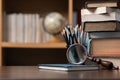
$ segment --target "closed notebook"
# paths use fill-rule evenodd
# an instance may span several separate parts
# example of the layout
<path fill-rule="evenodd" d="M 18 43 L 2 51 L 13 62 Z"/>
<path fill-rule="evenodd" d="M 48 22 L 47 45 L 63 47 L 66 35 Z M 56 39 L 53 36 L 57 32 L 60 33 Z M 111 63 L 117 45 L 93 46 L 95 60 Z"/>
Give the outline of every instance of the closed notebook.
<path fill-rule="evenodd" d="M 68 64 L 40 64 L 38 65 L 39 69 L 53 70 L 64 71 L 73 71 L 86 70 L 98 70 L 98 66 L 96 65 L 82 65 Z"/>

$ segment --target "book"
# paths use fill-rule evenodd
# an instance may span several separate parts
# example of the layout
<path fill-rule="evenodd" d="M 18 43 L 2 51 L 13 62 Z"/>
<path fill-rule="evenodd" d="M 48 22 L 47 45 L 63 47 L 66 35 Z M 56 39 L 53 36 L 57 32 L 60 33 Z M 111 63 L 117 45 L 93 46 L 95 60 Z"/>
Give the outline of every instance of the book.
<path fill-rule="evenodd" d="M 83 29 L 83 30 L 87 32 L 96 31 L 120 31 L 120 22 L 118 21 L 103 21 L 97 22 L 93 21 L 95 22 L 84 22 Z"/>
<path fill-rule="evenodd" d="M 24 27 L 25 29 L 24 24 L 24 17 L 22 16 L 25 16 L 21 13 L 17 14 L 16 15 L 16 27 L 15 25 L 16 29 L 16 42 L 19 43 L 23 43 L 24 39 L 23 40 L 24 36 Z"/>
<path fill-rule="evenodd" d="M 23 36 L 24 40 L 23 42 L 28 43 L 32 42 L 29 40 L 31 40 L 30 37 L 31 39 L 30 31 L 31 23 L 32 25 L 31 18 L 31 14 L 23 14 L 24 24 L 23 23 L 24 27 L 24 38 Z"/>
<path fill-rule="evenodd" d="M 101 39 L 93 39 L 90 41 L 88 47 L 87 45 L 87 49 L 90 49 L 88 50 L 91 55 L 94 56 L 99 56 L 100 58 L 100 56 L 104 57 L 102 56 L 107 57 L 114 57 L 112 56 L 116 57 L 120 57 L 120 38 L 105 38 Z"/>
<path fill-rule="evenodd" d="M 33 14 L 31 14 L 31 20 L 30 33 L 30 41 L 31 43 L 35 43 L 35 15 Z"/>
<path fill-rule="evenodd" d="M 86 9 L 87 8 L 91 8 L 102 7 L 106 6 L 109 7 L 119 7 L 120 4 L 119 3 L 117 0 L 113 0 L 109 1 L 111 0 L 107 1 L 103 0 L 105 1 L 87 1 L 85 4 Z"/>
<path fill-rule="evenodd" d="M 89 46 L 89 41 L 93 39 L 98 39 L 109 38 L 107 39 L 114 38 L 120 38 L 120 32 L 109 31 L 105 32 L 107 31 L 103 31 L 99 32 L 88 32 L 84 33 L 84 38 L 83 36 L 84 43 L 83 41 L 84 45 L 88 46 L 87 45 Z"/>
<path fill-rule="evenodd" d="M 29 19 L 28 14 L 24 14 L 24 18 L 23 16 L 24 20 L 24 33 L 25 31 L 24 36 L 24 42 L 27 43 L 29 42 L 29 36 L 28 38 L 29 34 L 29 23 L 28 19 L 29 21 L 28 17 Z"/>
<path fill-rule="evenodd" d="M 8 35 L 8 41 L 14 43 L 16 42 L 16 36 L 17 32 L 16 34 L 17 27 L 16 29 L 17 23 L 16 25 L 17 19 L 17 14 L 13 13 L 12 14 L 8 14 L 7 17 L 7 21 Z"/>
<path fill-rule="evenodd" d="M 90 8 L 92 9 L 85 8 L 81 9 L 81 15 L 85 15 L 96 14 L 108 14 L 112 12 L 120 12 L 120 9 L 116 8 L 106 7 L 99 7 L 95 8 Z"/>
<path fill-rule="evenodd" d="M 86 70 L 98 70 L 98 66 L 96 65 L 83 65 L 69 64 L 39 64 L 38 67 L 40 69 L 51 70 L 64 71 L 73 71 Z"/>
<path fill-rule="evenodd" d="M 35 37 L 35 41 L 36 43 L 40 43 L 40 39 L 41 38 L 40 34 L 41 36 L 40 31 L 40 18 L 39 20 L 40 16 L 39 14 L 35 14 L 35 26 L 36 24 L 35 28 L 36 26 Z"/>
<path fill-rule="evenodd" d="M 112 12 L 108 14 L 96 14 L 92 15 L 94 14 L 89 15 L 83 14 L 85 15 L 81 15 L 81 21 L 83 22 L 87 22 L 91 21 L 92 22 L 97 21 L 95 22 L 100 21 L 120 21 L 120 13 L 118 12 Z"/>
<path fill-rule="evenodd" d="M 120 38 L 120 32 L 116 32 L 112 31 L 106 32 L 107 31 L 103 32 L 89 32 L 85 35 L 87 35 L 86 38 L 87 40 L 87 38 L 91 39 L 95 39 L 106 38 Z"/>

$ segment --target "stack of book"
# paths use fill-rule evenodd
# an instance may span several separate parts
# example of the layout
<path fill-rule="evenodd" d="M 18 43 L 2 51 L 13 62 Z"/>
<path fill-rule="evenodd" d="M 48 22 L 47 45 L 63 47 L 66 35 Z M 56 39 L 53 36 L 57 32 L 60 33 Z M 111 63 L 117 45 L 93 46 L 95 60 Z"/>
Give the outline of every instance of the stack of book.
<path fill-rule="evenodd" d="M 87 48 L 89 54 L 94 56 L 96 57 L 100 57 L 106 60 L 106 59 L 112 61 L 114 64 L 119 65 L 118 61 L 120 61 L 120 30 L 120 15 L 119 2 L 115 0 L 107 0 L 109 1 L 102 0 L 104 1 L 87 1 L 84 9 L 81 9 L 81 13 L 82 29 L 83 31 L 82 42 Z"/>

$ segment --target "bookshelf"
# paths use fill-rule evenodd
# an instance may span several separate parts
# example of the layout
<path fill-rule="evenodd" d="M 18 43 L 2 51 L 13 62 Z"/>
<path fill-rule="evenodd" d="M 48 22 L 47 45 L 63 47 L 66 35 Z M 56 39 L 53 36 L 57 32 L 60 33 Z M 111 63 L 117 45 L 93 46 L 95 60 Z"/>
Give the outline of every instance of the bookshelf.
<path fill-rule="evenodd" d="M 56 11 L 61 13 L 65 18 L 70 26 L 71 25 L 73 24 L 73 11 L 77 11 L 80 9 L 82 2 L 81 4 L 81 0 L 62 0 L 64 1 L 58 0 L 23 0 L 0 0 L 0 66 L 6 65 L 4 66 L 10 65 L 35 65 L 39 63 L 65 63 L 67 62 L 65 53 L 66 51 L 66 46 L 65 42 L 60 41 L 56 38 L 54 38 L 47 42 L 43 43 L 18 43 L 16 42 L 14 43 L 6 41 L 4 38 L 7 32 L 4 29 L 3 31 L 4 27 L 3 23 L 5 23 L 3 19 L 3 15 L 5 11 L 6 13 L 7 14 L 15 13 L 32 14 L 37 13 L 41 15 L 43 17 L 45 17 L 45 15 L 51 12 L 52 12 Z M 34 54 L 33 53 L 38 53 L 40 57 L 40 58 Z M 48 60 L 46 59 L 43 58 L 48 58 Z M 31 62 L 31 63 L 29 62 L 30 60 Z M 54 53 L 54 58 L 53 56 Z M 17 56 L 19 55 L 20 57 Z M 37 52 L 36 51 L 37 48 Z M 26 57 L 25 55 L 26 53 Z M 55 59 L 52 59 L 53 58 Z M 26 64 L 25 63 L 26 61 Z"/>

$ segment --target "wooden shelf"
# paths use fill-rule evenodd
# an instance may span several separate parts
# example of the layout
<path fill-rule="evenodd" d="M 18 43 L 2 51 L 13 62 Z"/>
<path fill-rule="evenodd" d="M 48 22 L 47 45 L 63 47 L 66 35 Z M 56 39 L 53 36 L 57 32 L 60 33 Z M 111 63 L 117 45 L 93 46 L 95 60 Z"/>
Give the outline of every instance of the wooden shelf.
<path fill-rule="evenodd" d="M 64 62 L 66 58 L 66 53 L 65 55 L 66 49 L 66 43 L 61 41 L 63 41 L 64 40 L 59 40 L 57 35 L 56 37 L 55 35 L 55 39 L 51 39 L 51 40 L 45 43 L 13 43 L 9 42 L 8 35 L 9 37 L 8 31 L 9 33 L 8 29 L 5 28 L 6 24 L 8 25 L 6 22 L 4 17 L 5 17 L 3 13 L 4 13 L 5 11 L 6 15 L 14 13 L 19 14 L 19 13 L 26 14 L 40 14 L 40 16 L 44 18 L 48 13 L 53 12 L 57 12 L 61 13 L 64 17 L 68 25 L 72 25 L 73 23 L 73 16 L 74 4 L 73 6 L 74 0 L 62 0 L 64 1 L 58 0 L 36 0 L 38 1 L 32 0 L 0 0 L 0 36 L 0 66 L 3 66 L 8 64 L 12 65 L 13 63 L 13 66 L 21 63 L 23 65 L 28 65 L 30 61 L 30 64 L 38 64 L 39 62 L 42 63 L 54 63 Z M 76 4 L 77 2 L 79 6 L 78 0 L 76 0 Z M 79 0 L 80 3 L 81 0 Z M 26 58 L 27 56 L 27 60 Z M 49 54 L 50 53 L 52 54 Z M 45 59 L 46 58 L 48 59 Z"/>
<path fill-rule="evenodd" d="M 53 42 L 55 43 L 50 42 L 52 43 L 38 43 L 40 44 L 36 43 L 37 44 L 33 43 L 13 43 L 3 42 L 2 45 L 2 47 L 7 48 L 66 48 L 66 43 L 62 42 L 55 42 L 57 43 Z"/>

